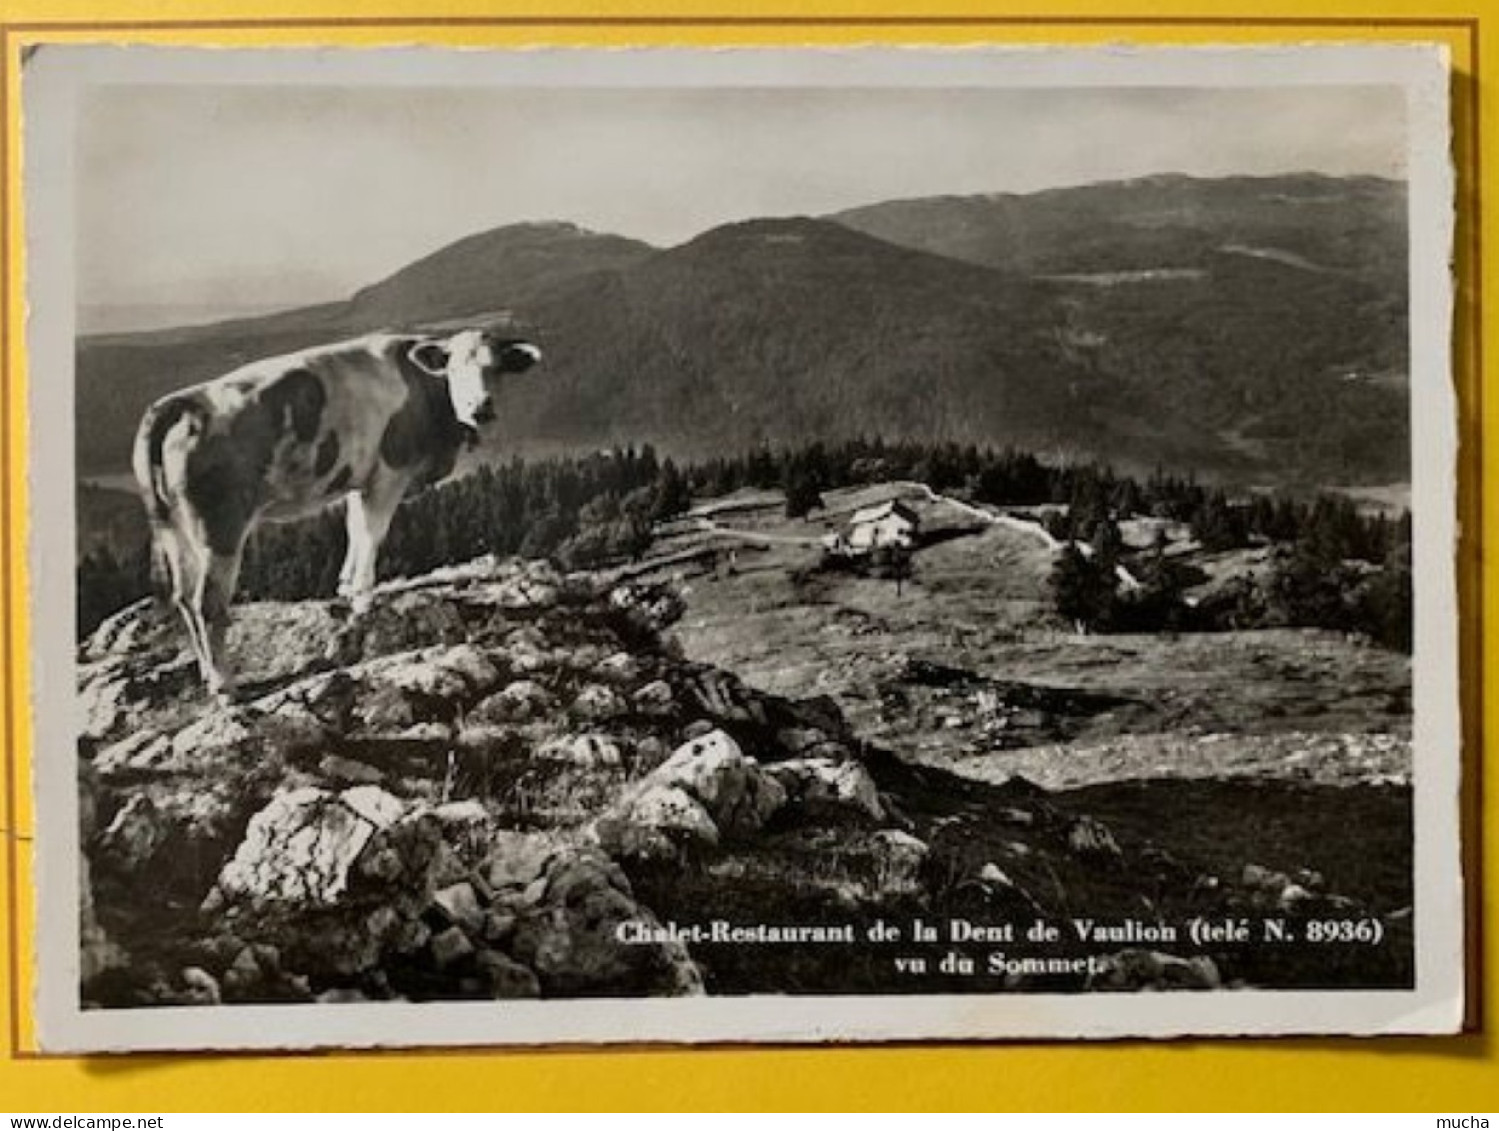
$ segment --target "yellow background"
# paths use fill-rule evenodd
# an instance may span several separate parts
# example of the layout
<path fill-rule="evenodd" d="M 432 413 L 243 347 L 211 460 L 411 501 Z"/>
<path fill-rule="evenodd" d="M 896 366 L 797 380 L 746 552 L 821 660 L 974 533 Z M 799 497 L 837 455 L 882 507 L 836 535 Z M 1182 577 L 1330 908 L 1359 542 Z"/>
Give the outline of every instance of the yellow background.
<path fill-rule="evenodd" d="M 1478 534 L 1493 537 L 1497 491 L 1480 488 L 1494 473 L 1498 439 L 1481 452 L 1478 437 L 1499 430 L 1499 395 L 1482 396 L 1482 366 L 1473 316 L 1484 275 L 1492 281 L 1499 249 L 1499 109 L 1492 87 L 1499 68 L 1499 3 L 1395 3 L 1372 0 L 1192 0 L 1176 4 L 1145 0 L 988 0 L 786 0 L 774 5 L 743 0 L 479 0 L 372 0 L 302 4 L 261 0 L 0 0 L 5 53 L 0 115 L 6 122 L 4 335 L 3 535 L 3 713 L 4 773 L 0 796 L 0 917 L 20 915 L 0 936 L 0 1111 L 345 1110 L 695 1109 L 1336 1110 L 1383 1109 L 1452 1112 L 1499 1110 L 1499 1055 L 1481 1020 L 1495 1017 L 1499 994 L 1499 932 L 1482 937 L 1479 908 L 1492 902 L 1499 874 L 1499 835 L 1478 843 L 1476 817 L 1497 811 L 1499 772 L 1478 738 L 1499 716 L 1499 667 L 1499 628 L 1480 635 L 1478 609 L 1499 578 L 1494 560 L 1479 566 Z M 40 1056 L 28 1033 L 31 803 L 26 701 L 24 397 L 17 109 L 19 52 L 26 42 L 67 39 L 232 44 L 514 44 L 1079 43 L 1171 43 L 1417 40 L 1447 43 L 1456 69 L 1454 134 L 1462 197 L 1457 259 L 1461 284 L 1458 362 L 1465 468 L 1460 511 L 1472 538 L 1464 550 L 1468 871 L 1472 888 L 1474 1033 L 1450 1039 L 1270 1040 L 714 1049 L 639 1049 L 82 1058 Z M 87 28 L 88 24 L 217 21 L 215 27 Z M 1499 343 L 1499 290 L 1491 289 L 1487 336 Z M 248 27 L 238 21 L 280 19 L 282 27 Z M 339 22 L 427 19 L 431 24 Z M 1479 191 L 1490 203 L 1477 227 Z M 1479 153 L 1479 121 L 1489 140 Z"/>

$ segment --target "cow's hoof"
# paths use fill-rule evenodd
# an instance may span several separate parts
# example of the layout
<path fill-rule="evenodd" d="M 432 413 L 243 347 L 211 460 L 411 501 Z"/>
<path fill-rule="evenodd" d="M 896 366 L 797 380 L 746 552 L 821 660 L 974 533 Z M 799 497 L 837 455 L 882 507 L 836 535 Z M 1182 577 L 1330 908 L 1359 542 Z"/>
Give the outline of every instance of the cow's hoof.
<path fill-rule="evenodd" d="M 219 707 L 226 708 L 235 706 L 241 700 L 241 691 L 234 683 L 227 681 L 211 683 L 209 689 L 209 697 L 212 703 Z"/>
<path fill-rule="evenodd" d="M 323 651 L 322 660 L 329 666 L 343 667 L 359 661 L 362 657 L 362 650 L 365 637 L 364 626 L 355 618 L 351 616 L 346 619 L 334 630 Z"/>

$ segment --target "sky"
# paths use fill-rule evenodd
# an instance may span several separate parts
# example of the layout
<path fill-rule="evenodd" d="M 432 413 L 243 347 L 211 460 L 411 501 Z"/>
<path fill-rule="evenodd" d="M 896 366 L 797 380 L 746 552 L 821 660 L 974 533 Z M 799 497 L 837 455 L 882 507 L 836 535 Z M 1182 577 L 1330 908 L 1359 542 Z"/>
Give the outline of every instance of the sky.
<path fill-rule="evenodd" d="M 1168 172 L 1208 176 L 1310 171 L 1403 176 L 1403 94 L 1396 87 L 1019 89 L 545 89 L 135 85 L 94 89 L 84 103 L 78 132 L 77 273 L 80 306 L 189 306 L 248 309 L 337 299 L 464 235 L 514 222 L 557 219 L 670 247 L 718 224 L 755 216 L 814 215 L 884 200 L 942 194 L 1017 192 Z"/>

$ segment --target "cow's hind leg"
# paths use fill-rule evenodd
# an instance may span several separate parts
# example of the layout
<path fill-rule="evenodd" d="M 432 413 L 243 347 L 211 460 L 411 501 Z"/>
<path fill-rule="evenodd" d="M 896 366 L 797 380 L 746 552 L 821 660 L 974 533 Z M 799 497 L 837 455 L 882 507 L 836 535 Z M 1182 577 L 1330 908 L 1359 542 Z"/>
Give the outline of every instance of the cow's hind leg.
<path fill-rule="evenodd" d="M 226 645 L 232 599 L 237 584 L 241 561 L 241 554 L 223 554 L 211 552 L 206 557 L 191 604 L 205 643 L 206 663 L 204 667 L 204 676 L 210 692 L 222 701 L 231 701 L 233 696 L 233 672 Z"/>
<path fill-rule="evenodd" d="M 211 664 L 208 639 L 193 606 L 193 595 L 197 590 L 200 565 L 192 554 L 187 552 L 176 530 L 164 524 L 153 529 L 153 548 L 169 598 L 184 624 L 192 654 L 204 679 L 208 680 Z"/>
<path fill-rule="evenodd" d="M 177 539 L 183 550 L 177 557 L 185 564 L 186 598 L 185 618 L 189 621 L 189 630 L 199 644 L 203 678 L 210 693 L 225 703 L 233 698 L 233 676 L 226 646 L 231 604 L 238 579 L 249 522 L 228 520 L 225 515 L 206 515 L 191 509 Z"/>

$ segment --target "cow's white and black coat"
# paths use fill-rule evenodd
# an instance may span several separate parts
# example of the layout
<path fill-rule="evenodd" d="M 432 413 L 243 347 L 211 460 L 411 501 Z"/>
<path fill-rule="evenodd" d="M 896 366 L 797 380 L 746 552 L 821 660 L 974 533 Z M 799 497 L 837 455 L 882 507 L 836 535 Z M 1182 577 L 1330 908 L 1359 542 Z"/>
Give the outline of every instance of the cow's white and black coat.
<path fill-rule="evenodd" d="M 150 517 L 154 548 L 210 691 L 227 696 L 233 683 L 223 643 L 245 543 L 257 521 L 296 519 L 347 498 L 348 547 L 338 586 L 357 614 L 367 609 L 374 584 L 378 552 L 400 499 L 451 475 L 460 453 L 493 417 L 494 383 L 501 374 L 525 372 L 540 359 L 540 349 L 528 342 L 467 329 L 448 338 L 379 334 L 249 364 L 218 379 L 171 394 L 148 408 L 137 433 L 133 465 Z"/>

